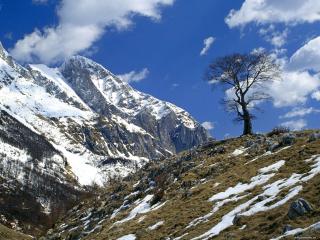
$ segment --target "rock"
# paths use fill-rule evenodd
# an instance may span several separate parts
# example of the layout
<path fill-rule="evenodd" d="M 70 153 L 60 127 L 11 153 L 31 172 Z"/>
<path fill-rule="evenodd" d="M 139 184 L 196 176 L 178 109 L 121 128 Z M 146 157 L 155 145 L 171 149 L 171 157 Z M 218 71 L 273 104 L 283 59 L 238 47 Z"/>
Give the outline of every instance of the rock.
<path fill-rule="evenodd" d="M 318 223 L 314 225 L 313 229 L 317 231 L 320 231 L 320 223 Z"/>
<path fill-rule="evenodd" d="M 313 211 L 313 209 L 311 205 L 305 199 L 301 198 L 299 198 L 299 199 L 295 201 L 291 204 L 288 212 L 288 216 L 290 219 L 294 219 L 300 216 L 302 216 L 308 213 Z"/>
<path fill-rule="evenodd" d="M 255 143 L 249 147 L 248 152 L 252 154 L 252 153 L 256 153 L 259 152 L 260 148 L 260 145 L 256 143 Z"/>
<path fill-rule="evenodd" d="M 219 154 L 221 154 L 225 153 L 226 150 L 225 147 L 221 146 L 219 146 L 215 148 L 215 152 Z"/>
<path fill-rule="evenodd" d="M 233 225 L 241 225 L 241 216 L 237 214 L 236 214 L 233 220 Z"/>
<path fill-rule="evenodd" d="M 225 153 L 226 149 L 225 151 L 225 147 L 221 146 L 218 146 L 214 148 L 210 150 L 211 151 L 207 154 L 210 156 L 212 156 L 216 154 L 221 154 Z"/>
<path fill-rule="evenodd" d="M 256 143 L 252 140 L 248 140 L 245 144 L 245 148 L 249 148 L 254 144 Z"/>
<path fill-rule="evenodd" d="M 284 134 L 281 138 L 280 142 L 282 146 L 286 146 L 294 144 L 296 141 L 296 136 L 294 134 L 290 133 L 285 133 L 287 134 Z"/>
<path fill-rule="evenodd" d="M 320 133 L 312 133 L 309 137 L 309 142 L 312 142 L 320 139 Z"/>
<path fill-rule="evenodd" d="M 182 197 L 181 195 L 182 199 L 184 199 L 188 198 L 192 196 L 192 192 L 189 190 L 185 190 L 187 189 L 183 190 L 182 191 L 182 195 L 181 193 Z"/>
<path fill-rule="evenodd" d="M 266 142 L 267 146 L 267 151 L 271 151 L 272 152 L 276 150 L 280 145 L 278 142 L 269 140 Z"/>
<path fill-rule="evenodd" d="M 150 186 L 148 187 L 153 187 L 151 188 L 156 187 L 156 182 L 152 180 L 151 180 L 148 185 Z"/>
<path fill-rule="evenodd" d="M 266 141 L 265 136 L 261 135 L 258 135 L 256 140 L 255 141 L 256 144 L 260 144 L 260 145 L 264 143 Z"/>
<path fill-rule="evenodd" d="M 187 189 L 192 187 L 192 181 L 183 181 L 181 185 L 182 188 Z"/>
<path fill-rule="evenodd" d="M 267 199 L 267 196 L 261 195 L 257 197 L 259 198 L 257 199 L 259 202 L 263 201 Z"/>
<path fill-rule="evenodd" d="M 285 234 L 285 233 L 294 229 L 291 225 L 285 225 L 283 229 L 283 234 Z"/>

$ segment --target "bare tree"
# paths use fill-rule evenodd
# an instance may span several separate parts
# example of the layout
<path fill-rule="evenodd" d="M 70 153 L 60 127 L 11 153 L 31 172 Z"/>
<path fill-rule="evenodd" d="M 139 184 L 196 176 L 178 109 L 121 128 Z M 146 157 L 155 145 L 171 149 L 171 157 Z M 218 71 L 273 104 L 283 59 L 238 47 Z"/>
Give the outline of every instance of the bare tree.
<path fill-rule="evenodd" d="M 252 120 L 255 116 L 251 112 L 256 106 L 256 102 L 270 99 L 270 95 L 266 93 L 265 83 L 279 78 L 280 74 L 280 68 L 279 66 L 272 57 L 264 52 L 256 52 L 248 54 L 234 54 L 216 59 L 209 67 L 207 76 L 207 80 L 214 85 L 220 84 L 226 89 L 229 94 L 223 99 L 223 103 L 228 112 L 234 112 L 237 114 L 236 121 L 243 121 L 243 135 L 250 135 L 253 133 L 252 128 Z"/>

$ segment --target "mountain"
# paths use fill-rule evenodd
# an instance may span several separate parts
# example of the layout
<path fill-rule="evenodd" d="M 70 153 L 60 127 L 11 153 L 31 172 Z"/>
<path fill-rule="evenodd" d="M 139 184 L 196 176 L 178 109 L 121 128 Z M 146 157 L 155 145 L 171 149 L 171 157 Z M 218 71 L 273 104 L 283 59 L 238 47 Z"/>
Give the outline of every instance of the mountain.
<path fill-rule="evenodd" d="M 0 221 L 7 226 L 14 223 L 17 227 L 29 232 L 40 231 L 48 226 L 76 201 L 86 194 L 86 186 L 96 183 L 101 185 L 113 178 L 123 177 L 135 171 L 151 160 L 164 158 L 201 144 L 209 139 L 207 131 L 184 110 L 170 103 L 162 101 L 134 89 L 102 66 L 84 57 L 77 56 L 67 59 L 60 67 L 50 68 L 44 65 L 29 65 L 24 67 L 18 64 L 0 44 L 0 162 L 0 192 Z"/>
<path fill-rule="evenodd" d="M 67 212 L 43 238 L 52 240 L 71 239 L 147 240 L 168 239 L 176 240 L 205 239 L 225 239 L 246 240 L 257 239 L 261 240 L 278 239 L 318 239 L 320 235 L 320 204 L 319 200 L 320 188 L 320 131 L 307 131 L 286 133 L 278 132 L 262 135 L 248 136 L 220 141 L 209 142 L 197 148 L 183 152 L 175 156 L 169 157 L 162 161 L 151 161 L 135 173 L 120 181 L 115 181 L 106 188 L 99 191 L 95 197 L 85 200 Z"/>

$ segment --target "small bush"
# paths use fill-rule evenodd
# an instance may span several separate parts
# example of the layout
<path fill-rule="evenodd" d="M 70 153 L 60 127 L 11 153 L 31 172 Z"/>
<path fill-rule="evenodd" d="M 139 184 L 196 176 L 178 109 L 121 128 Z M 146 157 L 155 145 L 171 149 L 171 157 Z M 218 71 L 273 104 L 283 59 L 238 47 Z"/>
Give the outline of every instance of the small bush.
<path fill-rule="evenodd" d="M 271 136 L 279 135 L 285 133 L 289 133 L 290 131 L 291 130 L 287 127 L 281 126 L 280 126 L 273 128 L 272 131 L 267 134 L 268 137 L 273 137 Z"/>
<path fill-rule="evenodd" d="M 152 206 L 160 202 L 161 202 L 161 201 L 164 197 L 165 192 L 164 191 L 163 189 L 158 189 L 155 193 L 150 203 L 151 205 Z"/>

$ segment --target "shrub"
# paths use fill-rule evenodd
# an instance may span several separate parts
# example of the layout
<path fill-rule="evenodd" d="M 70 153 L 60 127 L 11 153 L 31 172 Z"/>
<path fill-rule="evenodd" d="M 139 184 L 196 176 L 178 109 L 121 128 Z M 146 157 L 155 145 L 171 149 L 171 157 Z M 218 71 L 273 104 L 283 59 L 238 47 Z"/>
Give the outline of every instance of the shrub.
<path fill-rule="evenodd" d="M 164 197 L 165 192 L 164 191 L 163 189 L 157 189 L 157 190 L 154 195 L 150 203 L 151 205 L 152 206 L 160 202 L 161 202 L 161 201 Z"/>
<path fill-rule="evenodd" d="M 287 127 L 281 126 L 280 126 L 273 128 L 272 131 L 267 134 L 268 137 L 273 137 L 271 136 L 279 135 L 285 133 L 289 133 L 290 131 L 291 130 Z"/>

